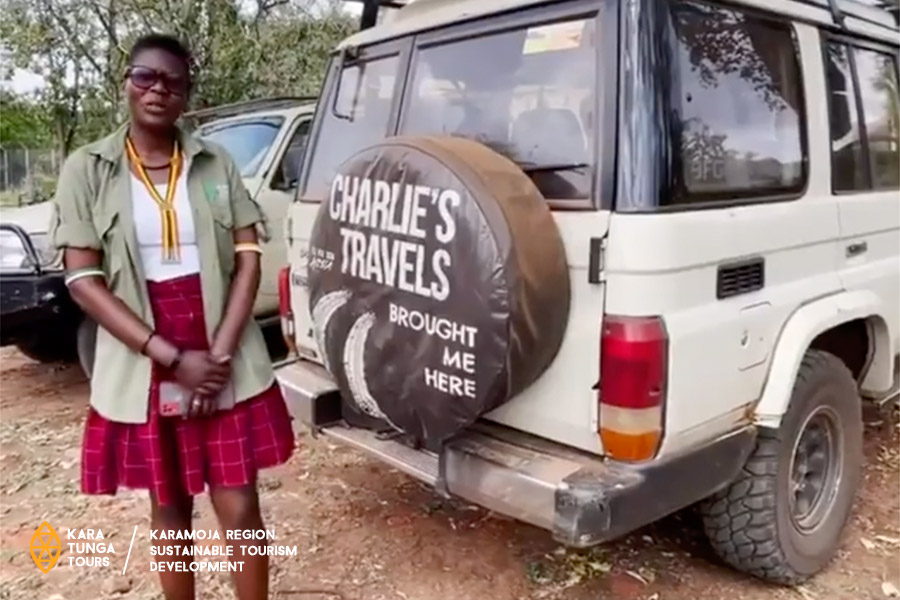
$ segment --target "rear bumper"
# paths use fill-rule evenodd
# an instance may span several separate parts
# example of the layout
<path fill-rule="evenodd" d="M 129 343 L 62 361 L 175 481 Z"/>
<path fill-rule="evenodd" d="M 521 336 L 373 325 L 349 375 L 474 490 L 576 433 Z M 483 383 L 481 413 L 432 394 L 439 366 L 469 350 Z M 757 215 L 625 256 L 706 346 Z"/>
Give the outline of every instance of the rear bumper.
<path fill-rule="evenodd" d="M 755 428 L 741 428 L 688 453 L 638 465 L 607 461 L 533 436 L 505 428 L 479 424 L 447 443 L 439 454 L 412 449 L 396 441 L 381 439 L 370 431 L 346 427 L 340 419 L 340 401 L 334 384 L 324 369 L 301 359 L 275 371 L 290 410 L 297 423 L 366 452 L 404 472 L 434 486 L 439 491 L 551 531 L 557 540 L 572 547 L 584 547 L 614 539 L 709 496 L 731 482 L 742 468 L 755 442 Z"/>

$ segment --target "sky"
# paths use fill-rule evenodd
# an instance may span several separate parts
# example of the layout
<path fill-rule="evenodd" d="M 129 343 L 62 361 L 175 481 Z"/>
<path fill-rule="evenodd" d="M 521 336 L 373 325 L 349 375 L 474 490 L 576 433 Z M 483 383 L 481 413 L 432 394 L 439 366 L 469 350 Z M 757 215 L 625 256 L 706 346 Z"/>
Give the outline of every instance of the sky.
<path fill-rule="evenodd" d="M 26 94 L 34 91 L 43 85 L 43 80 L 40 76 L 28 71 L 16 68 L 12 78 L 0 81 L 0 87 L 7 88 L 18 94 Z"/>

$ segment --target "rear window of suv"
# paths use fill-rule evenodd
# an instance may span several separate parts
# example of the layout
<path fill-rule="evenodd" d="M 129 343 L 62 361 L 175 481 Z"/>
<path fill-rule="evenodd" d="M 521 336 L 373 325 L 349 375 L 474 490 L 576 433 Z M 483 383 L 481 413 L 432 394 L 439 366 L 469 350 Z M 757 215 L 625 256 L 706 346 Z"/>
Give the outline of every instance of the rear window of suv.
<path fill-rule="evenodd" d="M 364 60 L 345 67 L 332 83 L 336 88 L 337 97 L 328 100 L 323 115 L 321 128 L 309 168 L 310 174 L 306 189 L 313 194 L 324 194 L 340 165 L 358 151 L 382 139 L 389 134 L 388 129 L 400 61 L 397 54 Z"/>
<path fill-rule="evenodd" d="M 594 158 L 594 136 L 592 131 L 597 63 L 594 18 L 571 18 L 554 22 L 535 24 L 429 45 L 418 50 L 413 61 L 414 70 L 404 103 L 404 113 L 401 131 L 406 134 L 446 134 L 474 139 L 510 158 L 529 174 L 545 198 L 556 200 L 587 199 L 591 196 Z"/>
<path fill-rule="evenodd" d="M 671 205 L 715 202 L 758 197 L 782 197 L 799 193 L 805 187 L 803 112 L 803 98 L 797 45 L 790 25 L 731 9 L 692 2 L 677 2 L 670 5 L 675 34 L 674 75 L 671 95 L 673 160 L 672 183 L 667 201 Z"/>
<path fill-rule="evenodd" d="M 408 71 L 404 65 L 405 52 L 353 62 L 328 79 L 332 95 L 337 88 L 337 97 L 327 99 L 318 130 L 303 196 L 313 201 L 324 193 L 340 164 L 358 151 L 393 133 L 394 93 L 404 89 L 397 132 L 404 135 L 448 134 L 477 140 L 517 163 L 531 178 L 547 200 L 562 201 L 574 200 L 579 207 L 591 198 L 596 167 L 595 133 L 601 124 L 594 115 L 597 102 L 598 54 L 595 36 L 597 17 L 583 12 L 578 16 L 547 18 L 543 21 L 497 18 L 483 27 L 439 31 L 431 41 L 410 40 L 411 55 Z M 398 85 L 398 77 L 403 77 L 405 85 Z"/>

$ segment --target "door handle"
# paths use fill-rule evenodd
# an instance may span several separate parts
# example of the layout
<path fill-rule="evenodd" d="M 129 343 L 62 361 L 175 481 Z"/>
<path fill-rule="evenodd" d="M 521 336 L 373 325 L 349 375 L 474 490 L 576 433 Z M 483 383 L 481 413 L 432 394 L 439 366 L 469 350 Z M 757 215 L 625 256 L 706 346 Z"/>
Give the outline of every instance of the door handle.
<path fill-rule="evenodd" d="M 849 258 L 863 254 L 867 251 L 867 242 L 859 242 L 851 244 L 846 247 L 846 256 Z"/>

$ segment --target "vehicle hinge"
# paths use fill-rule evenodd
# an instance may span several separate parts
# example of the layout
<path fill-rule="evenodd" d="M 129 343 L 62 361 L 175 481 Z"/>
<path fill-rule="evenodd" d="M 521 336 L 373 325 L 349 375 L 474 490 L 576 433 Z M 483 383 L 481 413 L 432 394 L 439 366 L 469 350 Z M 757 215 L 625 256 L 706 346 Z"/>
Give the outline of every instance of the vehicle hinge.
<path fill-rule="evenodd" d="M 292 231 L 292 211 L 289 209 L 286 216 L 284 229 L 282 233 L 286 242 L 286 245 L 290 248 L 292 245 L 293 240 Z"/>
<path fill-rule="evenodd" d="M 604 267 L 605 269 L 604 257 L 606 246 L 606 238 L 601 238 L 591 237 L 590 242 L 588 276 L 589 283 L 598 284 L 605 281 Z"/>

